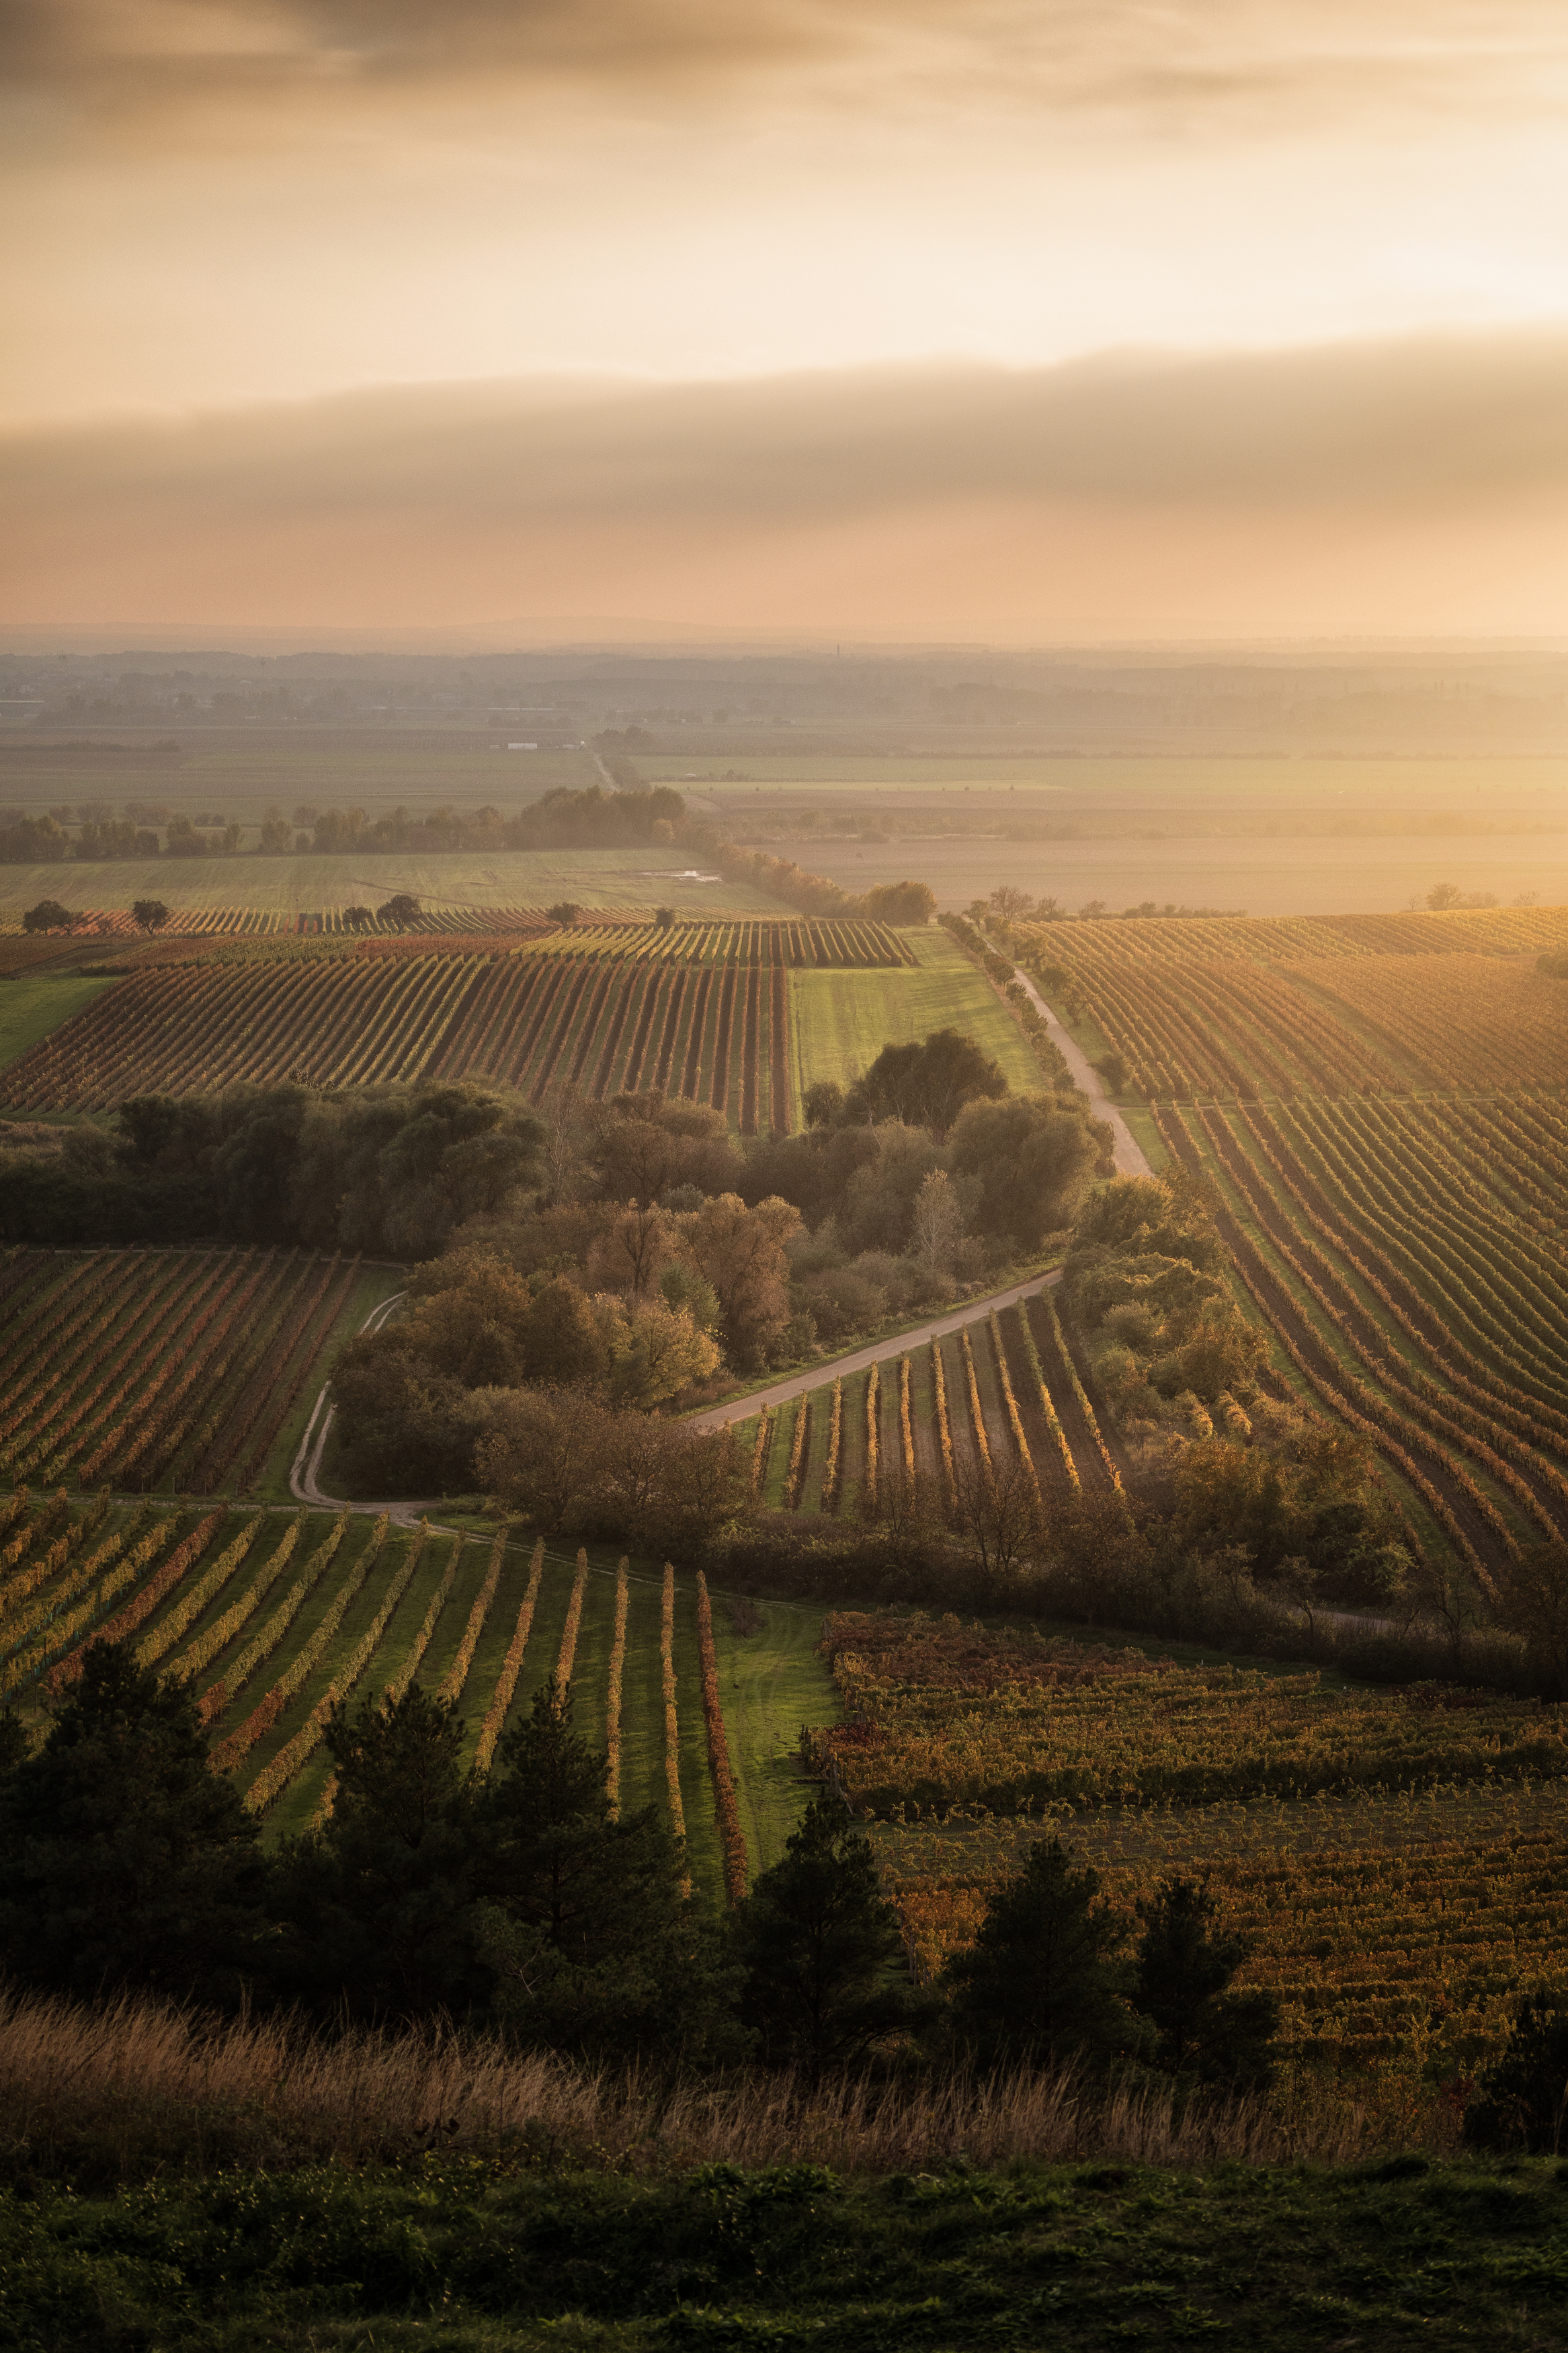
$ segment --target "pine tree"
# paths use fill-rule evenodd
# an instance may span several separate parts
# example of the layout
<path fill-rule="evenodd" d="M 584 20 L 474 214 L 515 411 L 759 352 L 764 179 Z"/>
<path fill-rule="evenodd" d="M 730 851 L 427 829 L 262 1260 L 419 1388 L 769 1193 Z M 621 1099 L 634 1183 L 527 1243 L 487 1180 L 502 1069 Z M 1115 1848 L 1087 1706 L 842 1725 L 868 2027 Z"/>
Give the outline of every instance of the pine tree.
<path fill-rule="evenodd" d="M 1261 2089 L 1273 2074 L 1271 2043 L 1279 2025 L 1279 2004 L 1266 1989 L 1230 1992 L 1231 1978 L 1253 1947 L 1246 1936 L 1215 1933 L 1215 1905 L 1202 1883 L 1176 1877 L 1137 1905 L 1144 1931 L 1138 1948 L 1133 2000 L 1158 2031 L 1153 2063 L 1169 2072 L 1239 2089 Z"/>
<path fill-rule="evenodd" d="M 1123 1957 L 1126 1930 L 1099 1897 L 1100 1880 L 1091 1868 L 1077 1869 L 1060 1841 L 1054 1838 L 1033 1846 L 1024 1868 L 994 1894 L 973 1945 L 952 1957 L 944 1974 L 957 2031 L 985 2060 L 1100 2058 L 1135 2050 L 1144 2036 L 1130 2005 L 1131 1972 Z"/>
<path fill-rule="evenodd" d="M 655 1807 L 616 1817 L 607 1788 L 607 1756 L 592 1748 L 574 1729 L 571 1691 L 551 1677 L 536 1694 L 528 1715 L 505 1735 L 479 1807 L 483 1839 L 482 1951 L 497 1979 L 496 2008 L 510 2030 L 531 2041 L 605 2057 L 683 2052 L 689 2056 L 733 2056 L 740 2048 L 731 2016 L 737 1973 L 724 1963 L 712 1921 L 682 1894 L 682 1850 Z"/>
<path fill-rule="evenodd" d="M 454 1705 L 413 1685 L 398 1699 L 367 1696 L 353 1712 L 334 1708 L 324 1738 L 338 1772 L 332 1809 L 321 1829 L 284 1848 L 274 1873 L 271 1904 L 285 1931 L 274 1964 L 278 1989 L 329 2012 L 343 2006 L 364 2017 L 416 2019 L 437 2013 L 464 2016 L 483 2009 L 490 1989 L 490 1974 L 479 1957 L 477 1899 L 480 1844 L 461 1756 L 464 1725 Z"/>
<path fill-rule="evenodd" d="M 91 1644 L 79 1677 L 37 1753 L 14 1761 L 0 1778 L 0 1968 L 34 1985 L 80 1994 L 132 1985 L 219 2001 L 236 1996 L 259 1949 L 264 1870 L 256 1825 L 228 1779 L 208 1769 L 208 1744 L 189 1691 L 137 1666 L 130 1642 Z"/>
<path fill-rule="evenodd" d="M 876 2040 L 918 2023 L 921 2009 L 894 1974 L 903 1956 L 897 1914 L 881 1894 L 869 1846 L 839 1800 L 826 1795 L 811 1803 L 779 1862 L 762 1874 L 733 1916 L 732 1941 L 746 1972 L 742 2010 L 770 2063 L 798 2065 L 816 2077 L 828 2065 L 853 2065 Z"/>

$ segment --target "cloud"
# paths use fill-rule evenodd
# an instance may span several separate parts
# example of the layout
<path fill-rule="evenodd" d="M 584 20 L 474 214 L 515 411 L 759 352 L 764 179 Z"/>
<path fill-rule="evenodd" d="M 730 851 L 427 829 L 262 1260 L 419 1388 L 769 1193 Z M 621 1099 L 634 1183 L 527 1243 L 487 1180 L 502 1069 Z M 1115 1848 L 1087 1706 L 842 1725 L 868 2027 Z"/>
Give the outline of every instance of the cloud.
<path fill-rule="evenodd" d="M 743 86 L 802 82 L 825 102 L 848 92 L 877 114 L 905 104 L 950 111 L 970 102 L 1079 114 L 1106 111 L 1185 130 L 1225 124 L 1258 129 L 1351 115 L 1539 111 L 1560 100 L 1568 58 L 1568 21 L 1550 0 L 5 0 L 0 10 L 0 62 L 14 88 L 50 96 L 106 124 L 255 108 L 291 136 L 290 106 L 333 111 L 464 90 L 491 103 L 573 83 L 657 107 L 676 91 L 731 105 Z"/>
<path fill-rule="evenodd" d="M 8 551 L 0 616 L 20 621 L 189 621 L 439 627 L 535 613 L 643 613 L 668 622 L 988 635 L 1012 614 L 1023 628 L 1188 631 L 1562 628 L 1568 620 L 1557 553 L 1568 503 L 1568 334 L 1365 343 L 1267 355 L 1116 356 L 1046 370 L 910 367 L 666 388 L 559 381 L 403 388 L 174 422 L 12 434 L 0 441 L 0 536 Z"/>

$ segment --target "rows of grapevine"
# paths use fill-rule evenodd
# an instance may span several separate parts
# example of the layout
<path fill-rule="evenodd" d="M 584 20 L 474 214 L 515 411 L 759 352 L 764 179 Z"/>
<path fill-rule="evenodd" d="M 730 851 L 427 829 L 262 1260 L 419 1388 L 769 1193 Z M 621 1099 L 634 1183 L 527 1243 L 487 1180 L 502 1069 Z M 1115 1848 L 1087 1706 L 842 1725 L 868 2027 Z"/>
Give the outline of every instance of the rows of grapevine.
<path fill-rule="evenodd" d="M 537 1097 L 555 1081 L 569 1081 L 595 1097 L 652 1087 L 719 1107 L 742 1133 L 785 1132 L 792 1123 L 789 959 L 763 952 L 781 926 L 729 926 L 741 952 L 722 956 L 700 941 L 696 958 L 546 947 L 520 954 L 353 951 L 343 956 L 166 964 L 137 969 L 28 1050 L 0 1075 L 0 1103 L 16 1111 L 110 1108 L 132 1093 L 201 1092 L 244 1082 L 331 1086 L 478 1076 Z"/>
<path fill-rule="evenodd" d="M 1299 2058 L 1361 2065 L 1394 2057 L 1470 2063 L 1498 2044 L 1522 1991 L 1542 1983 L 1568 1989 L 1558 1929 L 1568 1888 L 1568 1740 L 1534 1704 L 1419 1689 L 1410 1692 L 1327 1691 L 1314 1673 L 1182 1666 L 1156 1656 L 929 1618 L 844 1613 L 825 1620 L 824 1643 L 844 1703 L 845 1721 L 811 1736 L 821 1766 L 868 1825 L 885 1887 L 899 1909 L 914 1974 L 927 1980 L 977 1932 L 989 1896 L 1042 1834 L 1058 1834 L 1100 1873 L 1103 1894 L 1134 1926 L 1136 1904 L 1165 1875 L 1202 1873 L 1226 1926 L 1245 1934 L 1253 1950 L 1239 1982 L 1268 1986 L 1280 2000 L 1284 2049 Z"/>
<path fill-rule="evenodd" d="M 121 1490 L 245 1493 L 262 1477 L 271 1449 L 357 1283 L 359 1261 L 294 1251 L 238 1250 L 9 1251 L 0 1267 L 0 1482 L 109 1483 Z"/>
<path fill-rule="evenodd" d="M 775 1508 L 851 1516 L 874 1488 L 884 1504 L 906 1476 L 923 1482 L 939 1496 L 951 1501 L 954 1465 L 977 1461 L 999 1467 L 1016 1462 L 1043 1501 L 1061 1504 L 1081 1491 L 1099 1494 L 1121 1484 L 1121 1466 L 1048 1292 L 924 1344 L 787 1401 L 740 1427 L 761 1500 Z"/>
<path fill-rule="evenodd" d="M 1300 965 L 1293 975 L 1335 998 L 1360 1024 L 1373 1029 L 1420 1068 L 1431 1083 L 1447 1091 L 1568 1083 L 1568 987 L 1526 965 L 1479 955 L 1449 955 Z"/>
<path fill-rule="evenodd" d="M 1011 934 L 1021 951 L 1088 973 L 1143 964 L 1233 959 L 1268 962 L 1412 955 L 1526 956 L 1568 947 L 1568 908 L 1558 906 L 1307 917 L 1135 918 L 1015 926 Z"/>
<path fill-rule="evenodd" d="M 1485 1590 L 1525 1545 L 1568 1533 L 1568 1272 L 1557 1235 L 1534 1215 L 1516 1215 L 1488 1175 L 1488 1138 L 1495 1134 L 1497 1160 L 1533 1140 L 1519 1122 L 1537 1127 L 1533 1104 L 1490 1114 L 1481 1106 L 1302 1104 L 1160 1116 L 1175 1155 L 1218 1181 L 1222 1227 L 1244 1292 L 1271 1330 L 1309 1401 L 1362 1428 Z"/>
<path fill-rule="evenodd" d="M 1310 1805 L 1276 1802 L 1067 1816 L 1054 1824 L 1100 1873 L 1105 1899 L 1132 1925 L 1135 1904 L 1172 1872 L 1202 1872 L 1224 1928 L 1247 1937 L 1252 1948 L 1237 1983 L 1271 1989 L 1280 2004 L 1282 2055 L 1339 2068 L 1367 2068 L 1397 2058 L 1439 2073 L 1468 2073 L 1500 2046 L 1523 1989 L 1568 1993 L 1568 1970 L 1558 1931 L 1568 1890 L 1568 1787 L 1555 1781 Z M 873 1835 L 885 1888 L 898 1907 L 915 1975 L 930 1979 L 950 1951 L 972 1941 L 993 1888 L 1021 1863 L 1037 1827 L 976 1818 L 961 1833 L 887 1827 Z"/>
<path fill-rule="evenodd" d="M 90 1509 L 24 1498 L 9 1529 L 0 1506 L 0 1687 L 35 1709 L 47 1691 L 67 1688 L 95 1634 L 128 1633 L 142 1663 L 191 1682 L 213 1746 L 213 1761 L 276 1834 L 300 1830 L 331 1811 L 331 1766 L 321 1741 L 331 1705 L 420 1683 L 457 1703 L 465 1725 L 465 1757 L 487 1764 L 549 1675 L 570 1677 L 577 1729 L 598 1746 L 615 1738 L 620 1809 L 669 1804 L 658 1667 L 662 1619 L 660 1581 L 553 1553 L 349 1515 L 238 1510 L 219 1501 L 193 1511 L 110 1504 L 107 1497 Z M 710 1599 L 700 1578 L 669 1572 L 672 1766 L 694 1870 L 712 1894 L 743 1892 L 749 1863 L 735 1797 L 740 1773 L 725 1725 Z"/>

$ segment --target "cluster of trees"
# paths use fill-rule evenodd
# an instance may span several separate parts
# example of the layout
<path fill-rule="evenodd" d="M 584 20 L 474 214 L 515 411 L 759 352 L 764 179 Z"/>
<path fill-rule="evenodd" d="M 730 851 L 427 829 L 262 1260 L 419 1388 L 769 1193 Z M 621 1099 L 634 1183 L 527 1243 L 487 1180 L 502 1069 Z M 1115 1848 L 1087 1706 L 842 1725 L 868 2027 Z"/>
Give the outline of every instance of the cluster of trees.
<path fill-rule="evenodd" d="M 692 846 L 711 858 L 727 881 L 748 883 L 813 917 L 861 917 L 900 926 L 928 923 L 936 910 L 935 895 L 926 883 L 909 880 L 875 886 L 863 894 L 849 893 L 829 878 L 801 868 L 797 863 L 721 839 L 703 828 L 688 833 Z"/>
<path fill-rule="evenodd" d="M 89 1997 L 132 1987 L 223 2006 L 287 2004 L 331 2023 L 446 2019 L 495 2028 L 517 2042 L 610 2062 L 781 2067 L 816 2076 L 870 2060 L 1005 2065 L 1076 2060 L 1095 2067 L 1152 2068 L 1188 2084 L 1256 2090 L 1268 2082 L 1277 2016 L 1272 1996 L 1232 1988 L 1248 1947 L 1220 1930 L 1205 1888 L 1175 1878 L 1125 1919 L 1104 1904 L 1097 1878 L 1051 1838 L 994 1895 L 976 1940 L 930 1989 L 909 1984 L 897 1916 L 881 1894 L 868 1845 L 839 1802 L 826 1794 L 811 1804 L 782 1858 L 723 1920 L 685 1891 L 682 1851 L 658 1809 L 618 1812 L 607 1793 L 607 1760 L 575 1734 L 570 1692 L 549 1681 L 502 1739 L 489 1775 L 463 1771 L 461 1719 L 419 1687 L 334 1710 L 326 1733 L 337 1785 L 327 1821 L 268 1856 L 232 1783 L 209 1770 L 207 1741 L 186 1688 L 137 1667 L 130 1644 L 97 1643 L 37 1752 L 28 1757 L 11 1717 L 0 1722 L 0 1964 L 16 1982 Z"/>
<path fill-rule="evenodd" d="M 1197 1554 L 1237 1547 L 1263 1581 L 1282 1580 L 1294 1596 L 1387 1605 L 1404 1589 L 1411 1566 L 1396 1506 L 1381 1480 L 1373 1447 L 1363 1434 L 1271 1400 L 1257 1382 L 1267 1351 L 1264 1336 L 1233 1304 L 1207 1181 L 1182 1168 L 1157 1178 L 1117 1178 L 1084 1204 L 1064 1273 L 1063 1299 L 1089 1348 L 1101 1392 L 1156 1484 L 1168 1480 L 1177 1540 Z"/>
<path fill-rule="evenodd" d="M 510 818 L 489 804 L 464 813 L 447 806 L 416 815 L 402 807 L 372 818 L 363 807 L 297 810 L 298 830 L 292 830 L 279 812 L 263 828 L 262 849 L 331 854 L 610 847 L 650 847 L 674 844 L 687 820 L 683 797 L 668 786 L 610 792 L 596 785 L 582 789 L 557 786 Z"/>
<path fill-rule="evenodd" d="M 415 1088 L 390 1086 L 328 1096 L 301 1087 L 234 1088 L 216 1097 L 143 1095 L 121 1104 L 113 1131 L 84 1124 L 72 1130 L 69 1153 L 41 1162 L 24 1149 L 0 1152 L 0 1240 L 89 1245 L 222 1239 L 352 1250 L 402 1259 L 428 1257 L 466 1219 L 494 1212 L 538 1176 L 545 1132 L 520 1101 L 461 1084 Z"/>

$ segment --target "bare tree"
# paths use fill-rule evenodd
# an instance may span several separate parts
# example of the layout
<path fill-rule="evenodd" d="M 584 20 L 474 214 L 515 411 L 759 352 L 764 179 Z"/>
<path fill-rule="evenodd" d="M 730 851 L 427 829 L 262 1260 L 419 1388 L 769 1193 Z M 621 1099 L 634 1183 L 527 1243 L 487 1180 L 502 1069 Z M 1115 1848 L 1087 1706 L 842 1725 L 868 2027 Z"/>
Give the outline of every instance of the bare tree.
<path fill-rule="evenodd" d="M 1003 1581 L 1014 1576 L 1024 1562 L 1037 1556 L 1043 1548 L 1046 1532 L 1041 1500 L 1027 1469 L 1017 1457 L 986 1462 L 976 1457 L 959 1457 L 953 1464 L 951 1522 L 975 1565 L 988 1577 Z"/>

